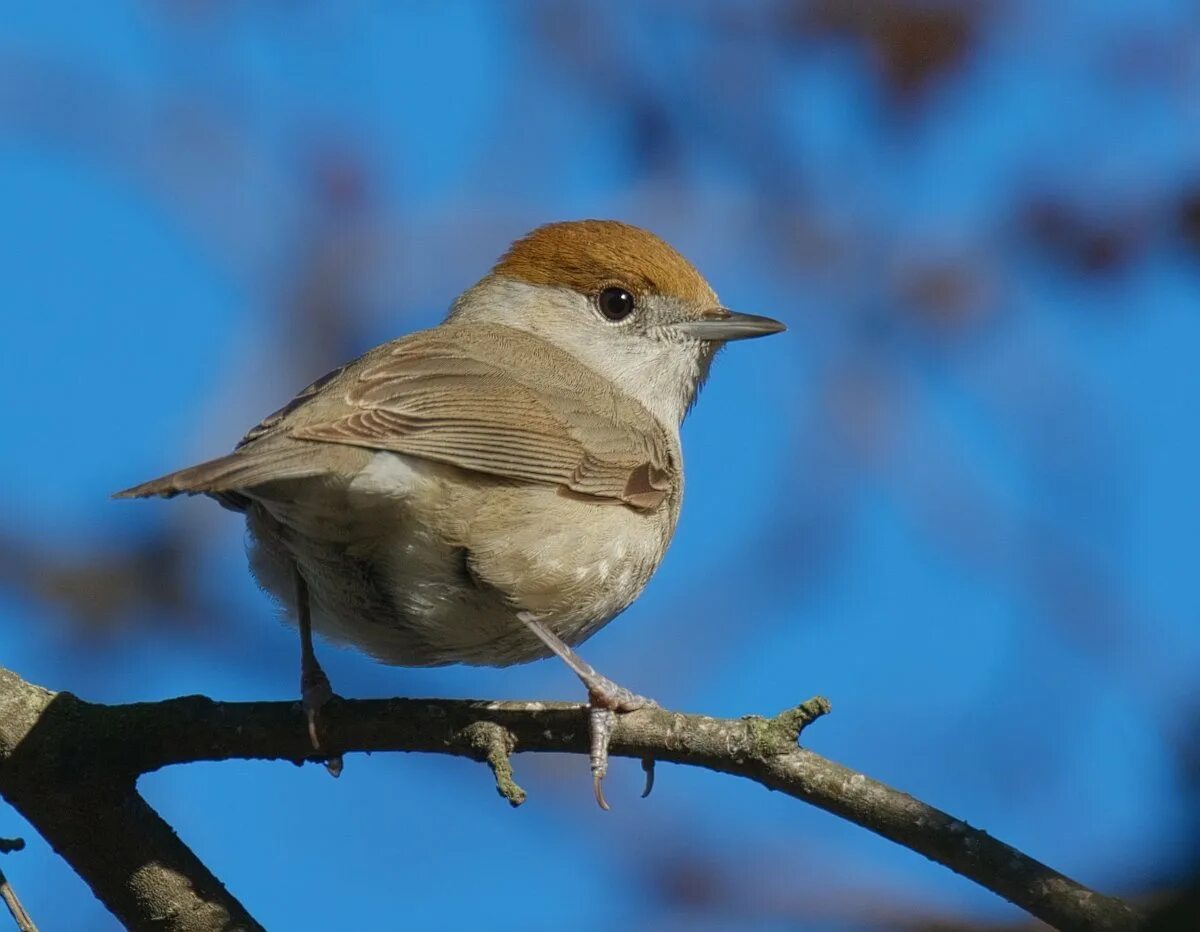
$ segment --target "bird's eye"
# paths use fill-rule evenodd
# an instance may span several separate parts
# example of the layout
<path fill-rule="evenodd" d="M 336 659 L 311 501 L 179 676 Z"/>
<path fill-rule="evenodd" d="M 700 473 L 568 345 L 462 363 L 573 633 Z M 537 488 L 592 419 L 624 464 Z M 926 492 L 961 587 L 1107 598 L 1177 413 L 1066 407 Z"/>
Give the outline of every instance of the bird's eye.
<path fill-rule="evenodd" d="M 597 297 L 598 308 L 606 318 L 613 321 L 618 321 L 623 319 L 633 312 L 635 304 L 633 296 L 623 288 L 614 286 L 603 289 Z"/>

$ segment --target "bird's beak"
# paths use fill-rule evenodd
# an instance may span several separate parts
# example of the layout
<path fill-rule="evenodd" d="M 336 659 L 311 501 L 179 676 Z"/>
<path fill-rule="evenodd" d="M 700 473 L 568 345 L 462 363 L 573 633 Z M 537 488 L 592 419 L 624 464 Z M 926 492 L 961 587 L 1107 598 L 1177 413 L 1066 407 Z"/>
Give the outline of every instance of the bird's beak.
<path fill-rule="evenodd" d="M 759 337 L 785 331 L 786 327 L 782 322 L 768 317 L 734 312 L 724 308 L 715 308 L 705 312 L 702 318 L 678 322 L 672 325 L 672 330 L 694 339 L 717 342 L 737 340 Z"/>

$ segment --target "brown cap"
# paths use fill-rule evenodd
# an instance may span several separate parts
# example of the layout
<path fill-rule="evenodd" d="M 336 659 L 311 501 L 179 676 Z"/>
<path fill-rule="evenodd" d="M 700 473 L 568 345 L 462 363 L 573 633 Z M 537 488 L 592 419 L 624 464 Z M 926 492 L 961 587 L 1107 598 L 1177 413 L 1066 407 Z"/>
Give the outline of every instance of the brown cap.
<path fill-rule="evenodd" d="M 717 303 L 714 292 L 692 264 L 660 238 L 641 228 L 611 220 L 583 220 L 546 224 L 516 241 L 494 267 L 492 274 L 540 285 L 562 286 L 590 295 L 610 286 L 622 286 L 635 295 L 658 294 L 672 296 L 696 303 Z"/>

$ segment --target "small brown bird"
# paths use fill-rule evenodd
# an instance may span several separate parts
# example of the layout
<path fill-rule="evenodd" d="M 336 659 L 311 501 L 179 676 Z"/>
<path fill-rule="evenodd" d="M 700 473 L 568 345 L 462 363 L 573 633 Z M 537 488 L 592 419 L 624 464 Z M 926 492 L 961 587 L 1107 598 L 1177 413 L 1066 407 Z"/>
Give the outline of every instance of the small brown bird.
<path fill-rule="evenodd" d="M 117 493 L 121 498 L 203 493 L 247 515 L 252 573 L 297 619 L 302 645 L 301 694 L 313 747 L 319 749 L 318 712 L 333 693 L 312 649 L 311 630 L 356 645 L 384 663 L 414 667 L 458 663 L 505 666 L 558 654 L 584 682 L 590 699 L 595 791 L 599 802 L 614 714 L 651 704 L 599 674 L 572 651 L 637 598 L 667 549 L 680 510 L 683 482 L 679 429 L 724 342 L 783 331 L 775 319 L 729 312 L 691 264 L 657 236 L 620 222 L 591 220 L 545 225 L 513 244 L 488 275 L 456 300 L 444 324 L 379 346 L 318 380 L 246 434 L 233 453 Z"/>

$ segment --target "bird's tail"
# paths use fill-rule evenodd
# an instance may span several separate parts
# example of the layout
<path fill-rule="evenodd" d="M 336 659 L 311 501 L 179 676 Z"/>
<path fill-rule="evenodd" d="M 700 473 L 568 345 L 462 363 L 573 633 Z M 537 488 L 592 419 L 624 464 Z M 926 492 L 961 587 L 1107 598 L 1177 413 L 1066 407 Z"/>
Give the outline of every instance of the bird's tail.
<path fill-rule="evenodd" d="M 112 498 L 121 499 L 156 497 L 170 498 L 180 494 L 194 495 L 201 494 L 216 495 L 248 489 L 270 482 L 316 475 L 321 471 L 314 461 L 311 450 L 305 444 L 271 449 L 253 449 L 240 451 L 168 474 L 115 493 Z"/>

